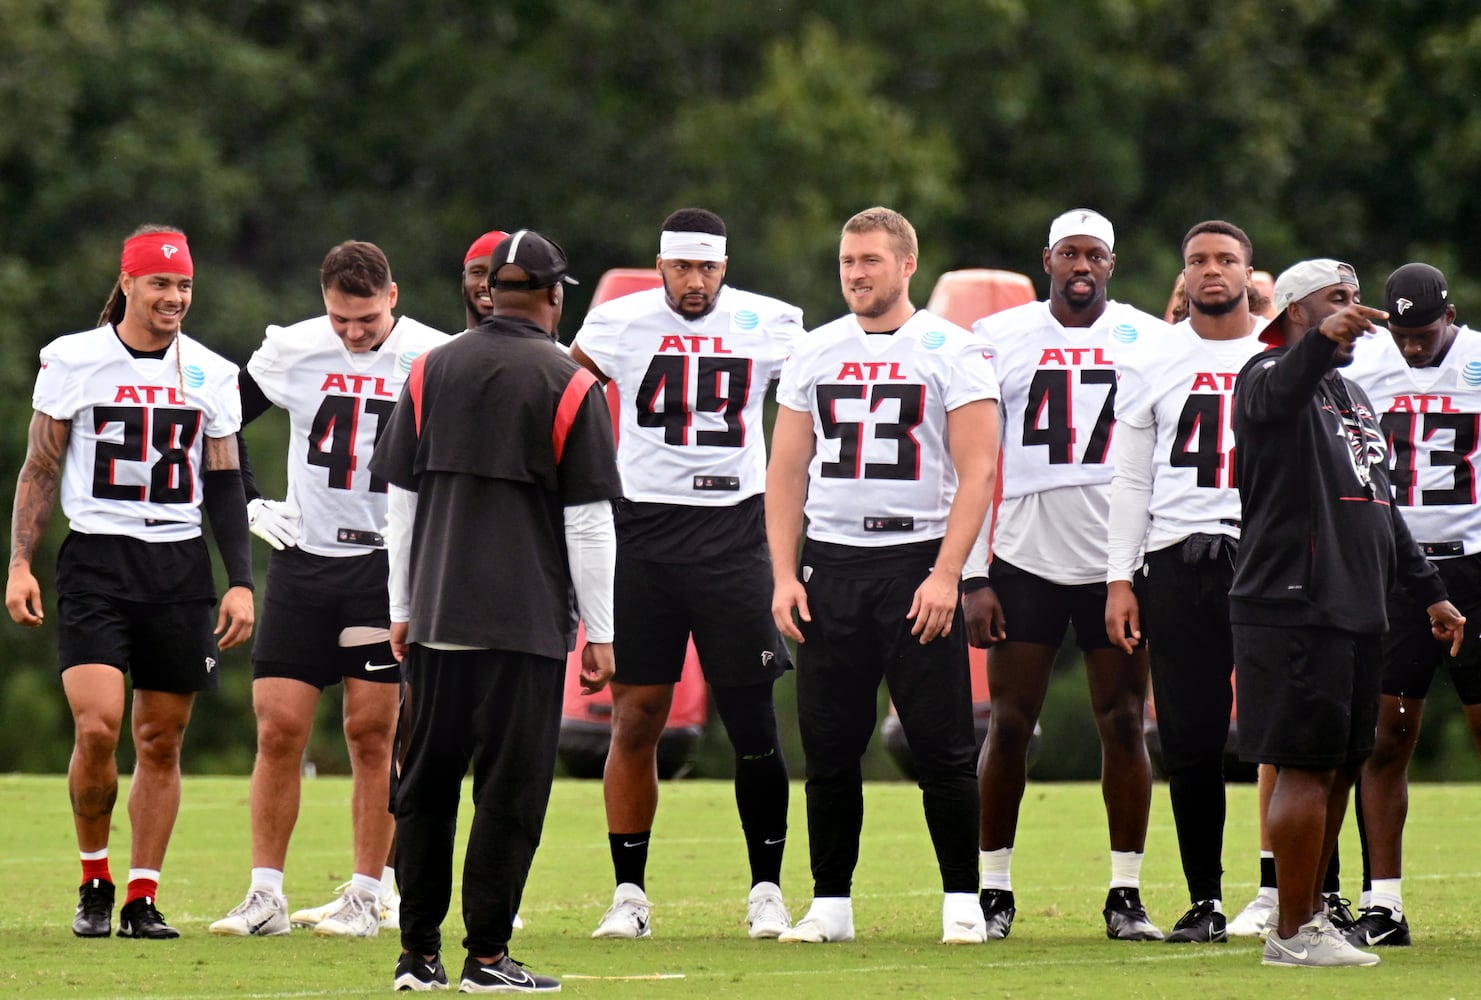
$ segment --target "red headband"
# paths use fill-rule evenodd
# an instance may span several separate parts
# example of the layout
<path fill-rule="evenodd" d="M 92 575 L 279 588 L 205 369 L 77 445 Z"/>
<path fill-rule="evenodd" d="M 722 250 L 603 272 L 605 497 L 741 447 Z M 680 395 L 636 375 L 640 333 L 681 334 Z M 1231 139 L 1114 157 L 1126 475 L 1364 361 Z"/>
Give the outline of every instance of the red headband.
<path fill-rule="evenodd" d="M 193 263 L 184 234 L 176 232 L 151 232 L 130 237 L 124 244 L 121 261 L 121 272 L 132 277 L 151 274 L 169 273 L 193 277 Z"/>
<path fill-rule="evenodd" d="M 471 244 L 465 256 L 465 268 L 469 262 L 478 257 L 491 256 L 495 247 L 506 238 L 508 234 L 502 231 L 495 230 L 484 234 Z"/>

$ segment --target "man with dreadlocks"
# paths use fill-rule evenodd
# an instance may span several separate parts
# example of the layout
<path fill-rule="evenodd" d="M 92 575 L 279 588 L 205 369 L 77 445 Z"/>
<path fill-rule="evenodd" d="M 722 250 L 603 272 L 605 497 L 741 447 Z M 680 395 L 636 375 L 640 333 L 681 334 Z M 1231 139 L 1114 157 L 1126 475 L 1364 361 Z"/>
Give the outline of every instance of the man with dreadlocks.
<path fill-rule="evenodd" d="M 132 840 L 127 892 L 117 931 L 120 937 L 159 939 L 179 937 L 154 905 L 160 872 L 180 802 L 180 750 L 196 692 L 217 688 L 217 653 L 249 639 L 254 621 L 249 533 L 235 435 L 241 420 L 236 366 L 184 334 L 181 326 L 192 299 L 193 265 L 185 235 L 172 227 L 143 226 L 125 241 L 117 283 L 95 330 L 62 336 L 41 349 L 26 459 L 17 482 L 6 604 L 14 621 L 35 628 L 43 623 L 42 597 L 31 567 L 59 491 L 71 531 L 60 548 L 56 570 L 59 666 L 76 733 L 67 779 L 84 876 L 72 931 L 81 938 L 110 935 L 115 892 L 108 862 L 109 829 L 117 790 L 116 751 L 125 708 L 125 673 L 134 675 L 132 733 L 137 761 L 128 801 Z M 210 559 L 200 531 L 204 507 L 230 582 L 213 625 L 211 613 L 216 597 Z"/>

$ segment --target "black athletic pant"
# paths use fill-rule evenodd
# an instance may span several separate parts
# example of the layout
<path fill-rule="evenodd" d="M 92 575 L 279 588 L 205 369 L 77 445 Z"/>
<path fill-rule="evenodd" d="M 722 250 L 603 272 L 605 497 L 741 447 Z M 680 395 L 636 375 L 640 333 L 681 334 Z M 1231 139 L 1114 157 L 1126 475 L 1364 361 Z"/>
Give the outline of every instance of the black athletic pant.
<path fill-rule="evenodd" d="M 441 927 L 450 903 L 453 872 L 453 850 L 462 779 L 472 764 L 474 815 L 463 870 L 464 946 L 472 956 L 490 956 L 505 952 L 533 856 L 540 840 L 555 768 L 565 666 L 561 660 L 493 650 L 444 651 L 413 645 L 406 662 L 413 717 L 408 749 L 395 801 L 398 876 L 401 886 L 401 947 L 427 955 L 441 950 Z"/>
<path fill-rule="evenodd" d="M 1222 546 L 1216 558 L 1204 558 L 1190 565 L 1183 558 L 1184 545 L 1179 543 L 1146 555 L 1147 574 L 1138 573 L 1135 582 L 1144 634 L 1147 640 L 1158 727 L 1183 868 L 1191 902 L 1222 898 L 1222 849 L 1226 810 L 1223 763 L 1233 699 L 1231 680 L 1233 657 L 1228 598 L 1233 572 L 1232 552 Z"/>
<path fill-rule="evenodd" d="M 950 635 L 922 647 L 906 618 L 916 589 L 929 574 L 932 552 L 908 570 L 888 577 L 860 576 L 858 570 L 814 565 L 806 586 L 812 621 L 800 625 L 806 641 L 798 647 L 797 694 L 800 732 L 806 759 L 806 799 L 814 896 L 849 896 L 858 856 L 863 814 L 861 758 L 876 728 L 879 682 L 886 682 L 918 770 L 925 814 L 945 891 L 976 893 L 978 886 L 977 834 L 979 812 L 969 668 L 960 607 Z"/>

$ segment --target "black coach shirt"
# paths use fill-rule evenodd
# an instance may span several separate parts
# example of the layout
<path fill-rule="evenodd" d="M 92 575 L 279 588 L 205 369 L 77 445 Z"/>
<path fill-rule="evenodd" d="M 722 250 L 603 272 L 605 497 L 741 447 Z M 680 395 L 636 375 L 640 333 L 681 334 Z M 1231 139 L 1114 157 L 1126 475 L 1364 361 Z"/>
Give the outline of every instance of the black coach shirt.
<path fill-rule="evenodd" d="M 553 343 L 546 332 L 528 321 L 492 316 L 473 330 L 419 357 L 370 461 L 373 473 L 418 495 L 411 550 L 409 642 L 440 642 L 564 658 L 574 639 L 575 609 L 564 536 L 564 508 L 619 497 L 621 488 L 609 411 L 597 381 Z"/>

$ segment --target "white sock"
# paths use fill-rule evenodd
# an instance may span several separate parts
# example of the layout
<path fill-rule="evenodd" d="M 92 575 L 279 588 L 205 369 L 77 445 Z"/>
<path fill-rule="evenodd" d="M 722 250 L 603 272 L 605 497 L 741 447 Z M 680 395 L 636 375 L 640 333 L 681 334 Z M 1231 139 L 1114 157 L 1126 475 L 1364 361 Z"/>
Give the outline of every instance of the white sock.
<path fill-rule="evenodd" d="M 279 896 L 283 895 L 284 879 L 284 872 L 278 869 L 253 867 L 251 871 L 251 884 L 249 890 L 264 889 L 270 890 Z"/>
<path fill-rule="evenodd" d="M 1274 904 L 1278 898 L 1278 890 L 1274 887 L 1263 886 L 1258 889 L 1256 900 L 1265 901 Z"/>
<path fill-rule="evenodd" d="M 1371 879 L 1371 898 L 1370 905 L 1389 908 L 1396 919 L 1402 912 L 1401 877 L 1390 879 Z"/>
<path fill-rule="evenodd" d="M 1208 901 L 1212 903 L 1214 911 L 1220 914 L 1224 913 L 1222 906 L 1222 899 L 1218 898 L 1214 898 Z"/>
<path fill-rule="evenodd" d="M 851 897 L 842 896 L 840 897 L 816 897 L 812 900 L 807 916 L 821 919 L 828 923 L 852 919 Z"/>
<path fill-rule="evenodd" d="M 108 856 L 108 849 L 106 846 L 99 851 L 80 851 L 80 858 L 85 861 L 90 860 L 95 860 L 106 859 Z"/>
<path fill-rule="evenodd" d="M 981 873 L 981 888 L 1012 891 L 1011 877 L 1012 847 L 991 850 L 983 850 L 979 852 Z"/>
<path fill-rule="evenodd" d="M 379 879 L 373 876 L 356 873 L 351 878 L 351 887 L 378 900 L 381 890 L 381 883 Z"/>
<path fill-rule="evenodd" d="M 160 871 L 156 870 L 140 868 L 129 868 L 128 877 L 129 882 L 142 879 L 153 881 L 157 883 L 160 881 Z"/>
<path fill-rule="evenodd" d="M 1372 894 L 1371 889 L 1361 891 L 1358 903 L 1358 907 L 1359 911 L 1365 910 L 1371 907 L 1372 903 Z"/>
<path fill-rule="evenodd" d="M 1143 852 L 1125 852 L 1112 850 L 1111 855 L 1111 869 L 1110 888 L 1130 888 L 1139 889 L 1139 878 L 1144 856 Z"/>
<path fill-rule="evenodd" d="M 395 873 L 395 869 L 388 865 L 383 868 L 380 879 L 382 895 L 390 895 L 396 891 Z"/>

